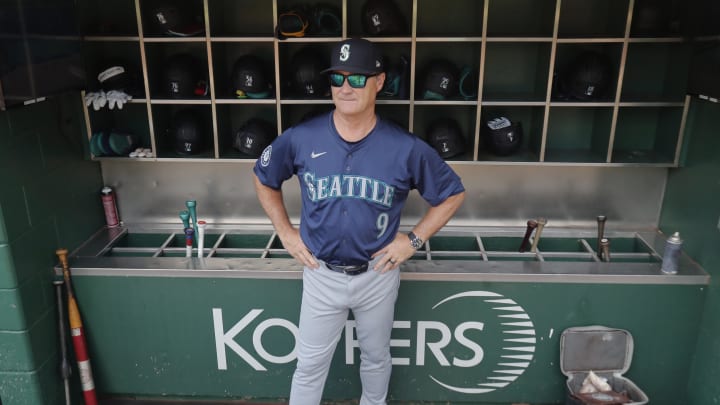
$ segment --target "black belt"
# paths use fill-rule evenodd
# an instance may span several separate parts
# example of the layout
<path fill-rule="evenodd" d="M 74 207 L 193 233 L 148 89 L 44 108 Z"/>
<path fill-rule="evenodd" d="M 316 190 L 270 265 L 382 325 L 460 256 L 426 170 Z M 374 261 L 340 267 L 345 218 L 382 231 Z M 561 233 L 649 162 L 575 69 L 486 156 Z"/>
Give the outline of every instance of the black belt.
<path fill-rule="evenodd" d="M 330 270 L 337 272 L 342 273 L 353 276 L 361 274 L 368 270 L 368 263 L 361 264 L 355 265 L 333 265 L 329 263 L 325 263 L 326 267 Z"/>

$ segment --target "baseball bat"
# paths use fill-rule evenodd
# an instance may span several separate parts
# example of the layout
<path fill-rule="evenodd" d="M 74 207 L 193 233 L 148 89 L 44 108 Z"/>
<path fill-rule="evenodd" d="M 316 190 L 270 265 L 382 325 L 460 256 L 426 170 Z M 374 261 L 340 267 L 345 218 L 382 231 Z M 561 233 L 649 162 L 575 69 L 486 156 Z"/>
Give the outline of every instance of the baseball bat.
<path fill-rule="evenodd" d="M 604 237 L 604 230 L 607 217 L 603 215 L 599 215 L 598 217 L 597 215 L 597 251 L 598 255 L 602 256 L 601 243 L 601 241 Z"/>
<path fill-rule="evenodd" d="M 189 211 L 185 210 L 181 211 L 180 210 L 179 216 L 181 220 L 183 223 L 183 229 L 186 229 L 190 227 L 190 223 L 189 221 L 190 215 Z"/>
<path fill-rule="evenodd" d="M 533 242 L 530 251 L 534 253 L 537 251 L 537 246 L 539 242 L 541 234 L 547 222 L 546 218 L 542 217 L 541 217 L 537 219 L 537 227 L 535 232 L 535 236 L 533 238 Z"/>
<path fill-rule="evenodd" d="M 206 221 L 202 220 L 198 221 L 198 257 L 200 258 L 204 257 L 204 241 L 206 225 Z"/>
<path fill-rule="evenodd" d="M 538 225 L 537 221 L 532 219 L 527 221 L 527 225 L 525 234 L 518 251 L 521 253 L 525 252 L 527 249 L 528 242 L 531 235 L 533 231 Z"/>
<path fill-rule="evenodd" d="M 197 211 L 196 206 L 197 204 L 195 200 L 189 200 L 187 201 L 186 202 L 186 207 L 188 208 L 193 227 L 193 229 L 197 230 Z"/>
<path fill-rule="evenodd" d="M 606 262 L 610 262 L 610 247 L 609 249 L 610 242 L 607 238 L 603 238 L 600 242 L 601 250 L 601 260 Z"/>
<path fill-rule="evenodd" d="M 62 287 L 63 281 L 59 280 L 54 280 L 53 282 L 55 289 L 58 311 L 58 328 L 61 360 L 60 365 L 60 373 L 63 380 L 65 396 L 65 401 L 66 405 L 70 405 L 70 398 L 69 379 L 72 373 L 72 369 L 68 360 L 67 353 L 67 347 L 63 300 L 62 291 Z"/>
<path fill-rule="evenodd" d="M 85 405 L 98 405 L 92 372 L 84 332 L 83 326 L 79 310 L 73 291 L 71 283 L 71 275 L 67 257 L 68 252 L 67 249 L 57 249 L 56 253 L 62 265 L 64 281 L 67 295 L 69 321 L 75 355 L 80 375 Z"/>
<path fill-rule="evenodd" d="M 188 258 L 192 257 L 192 249 L 193 243 L 194 229 L 192 228 L 187 228 L 185 229 L 186 251 L 186 256 L 184 256 Z"/>

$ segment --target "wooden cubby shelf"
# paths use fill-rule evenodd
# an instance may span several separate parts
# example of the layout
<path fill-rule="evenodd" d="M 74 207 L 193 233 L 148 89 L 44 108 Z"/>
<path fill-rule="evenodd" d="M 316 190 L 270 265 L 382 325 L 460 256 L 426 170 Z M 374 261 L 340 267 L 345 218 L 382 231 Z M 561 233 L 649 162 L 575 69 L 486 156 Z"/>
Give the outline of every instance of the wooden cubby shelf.
<path fill-rule="evenodd" d="M 639 0 L 393 0 L 405 19 L 406 31 L 386 36 L 371 36 L 363 30 L 363 0 L 189 0 L 177 1 L 202 19 L 205 33 L 186 37 L 170 37 L 159 31 L 147 14 L 160 0 L 119 0 L 101 3 L 93 0 L 80 0 L 88 77 L 93 77 L 113 60 L 133 70 L 138 87 L 132 90 L 133 100 L 120 110 L 86 108 L 88 136 L 98 131 L 120 130 L 134 133 L 143 147 L 153 150 L 153 161 L 181 161 L 250 160 L 233 148 L 234 133 L 250 118 L 261 118 L 271 123 L 280 133 L 310 115 L 332 109 L 332 100 L 325 95 L 308 98 L 290 87 L 294 55 L 308 48 L 326 60 L 333 43 L 343 38 L 360 36 L 376 42 L 384 54 L 388 68 L 406 61 L 407 91 L 406 95 L 378 95 L 377 112 L 423 138 L 431 120 L 445 116 L 456 120 L 463 133 L 465 152 L 448 160 L 459 163 L 486 164 L 649 166 L 678 167 L 689 98 L 685 91 L 692 43 L 682 33 L 682 19 L 663 21 L 659 26 L 649 27 L 639 11 Z M 280 39 L 275 35 L 278 16 L 292 7 L 312 7 L 322 3 L 336 9 L 342 25 L 340 33 L 327 34 L 309 33 L 304 37 Z M 563 77 L 579 56 L 590 52 L 609 61 L 609 83 L 600 96 L 585 101 L 571 97 Z M 166 97 L 162 79 L 164 63 L 176 54 L 191 54 L 210 87 L 207 95 L 180 99 Z M 231 74 L 234 61 L 248 53 L 261 59 L 272 84 L 268 97 L 240 99 L 235 97 Z M 203 121 L 205 152 L 191 157 L 174 154 L 168 134 L 173 115 L 185 109 L 193 110 Z M 484 146 L 483 123 L 500 115 L 523 125 L 522 148 L 510 156 L 495 156 Z M 426 67 L 438 58 L 451 62 L 459 73 L 466 70 L 464 90 L 442 100 L 425 97 L 423 78 Z M 673 16 L 675 2 L 659 1 L 663 16 Z"/>

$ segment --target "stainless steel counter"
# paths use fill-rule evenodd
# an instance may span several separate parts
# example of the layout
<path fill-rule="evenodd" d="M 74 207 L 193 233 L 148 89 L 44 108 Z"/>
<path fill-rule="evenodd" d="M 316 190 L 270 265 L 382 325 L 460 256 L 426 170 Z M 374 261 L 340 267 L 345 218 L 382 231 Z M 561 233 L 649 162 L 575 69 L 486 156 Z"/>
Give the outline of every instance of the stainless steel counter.
<path fill-rule="evenodd" d="M 596 230 L 579 228 L 545 228 L 536 252 L 519 253 L 517 249 L 524 233 L 524 229 L 505 227 L 445 227 L 419 250 L 415 257 L 401 266 L 402 278 L 408 280 L 425 280 L 554 283 L 596 283 L 702 285 L 709 284 L 709 275 L 688 256 L 682 255 L 678 274 L 668 275 L 660 271 L 662 252 L 666 236 L 655 230 L 623 231 L 606 231 L 605 236 L 611 240 L 611 262 L 601 262 L 595 251 Z M 196 247 L 191 258 L 185 258 L 184 235 L 176 224 L 127 225 L 126 226 L 100 230 L 71 255 L 71 264 L 74 275 L 107 276 L 231 278 L 300 279 L 302 267 L 286 253 L 272 227 L 261 225 L 208 225 L 204 258 L 198 258 Z"/>

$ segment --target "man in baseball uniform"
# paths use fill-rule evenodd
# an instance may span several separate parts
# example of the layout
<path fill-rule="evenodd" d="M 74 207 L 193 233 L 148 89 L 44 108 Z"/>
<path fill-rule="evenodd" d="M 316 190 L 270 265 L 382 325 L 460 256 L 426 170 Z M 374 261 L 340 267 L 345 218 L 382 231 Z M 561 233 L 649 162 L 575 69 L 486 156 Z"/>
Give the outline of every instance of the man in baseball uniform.
<path fill-rule="evenodd" d="M 332 356 L 348 316 L 349 309 L 353 311 L 361 355 L 360 374 L 362 385 L 361 405 L 385 405 L 391 371 L 390 338 L 400 277 L 398 267 L 411 256 L 452 217 L 463 201 L 465 192 L 460 179 L 438 154 L 423 140 L 375 114 L 376 95 L 382 89 L 385 78 L 381 56 L 373 43 L 362 39 L 347 39 L 335 45 L 331 54 L 331 66 L 322 73 L 328 73 L 335 110 L 318 116 L 287 130 L 265 149 L 254 168 L 256 190 L 261 204 L 272 222 L 283 245 L 293 257 L 304 265 L 302 300 L 297 347 L 298 360 L 291 387 L 290 405 L 316 405 L 320 403 Z M 398 232 L 402 206 L 414 188 L 431 206 L 409 234 Z M 301 188 L 302 208 L 299 229 L 290 224 L 280 185 L 293 175 L 297 176 Z"/>

